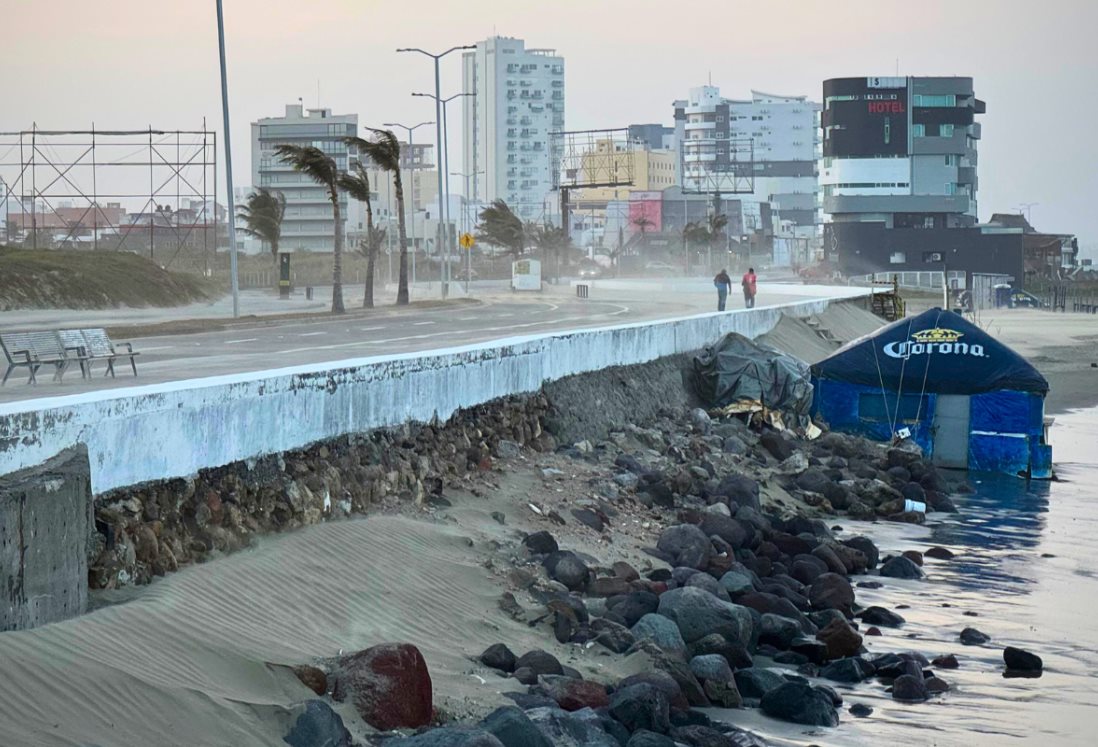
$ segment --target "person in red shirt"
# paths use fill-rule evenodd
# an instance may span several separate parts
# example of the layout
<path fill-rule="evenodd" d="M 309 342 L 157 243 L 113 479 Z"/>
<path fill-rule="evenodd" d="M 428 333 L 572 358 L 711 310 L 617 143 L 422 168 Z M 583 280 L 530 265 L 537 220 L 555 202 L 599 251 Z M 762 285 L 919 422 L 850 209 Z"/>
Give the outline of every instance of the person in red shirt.
<path fill-rule="evenodd" d="M 751 268 L 742 276 L 741 285 L 744 293 L 745 305 L 748 308 L 753 308 L 755 304 L 755 299 L 757 291 L 757 278 L 753 268 Z"/>

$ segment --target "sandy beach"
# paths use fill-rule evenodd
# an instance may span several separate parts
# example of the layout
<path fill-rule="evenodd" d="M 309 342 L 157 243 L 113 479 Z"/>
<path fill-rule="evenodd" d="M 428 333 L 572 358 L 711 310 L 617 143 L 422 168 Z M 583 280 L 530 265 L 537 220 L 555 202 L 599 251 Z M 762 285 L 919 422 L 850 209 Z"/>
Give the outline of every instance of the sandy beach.
<path fill-rule="evenodd" d="M 664 565 L 641 549 L 655 544 L 661 530 L 677 520 L 674 514 L 618 502 L 611 532 L 598 532 L 570 518 L 568 508 L 606 499 L 594 487 L 605 475 L 596 464 L 565 454 L 536 454 L 527 450 L 446 489 L 447 505 L 410 505 L 261 538 L 252 548 L 158 578 L 150 585 L 96 593 L 93 613 L 30 631 L 0 634 L 0 731 L 5 745 L 278 745 L 306 701 L 316 697 L 293 674 L 291 666 L 318 663 L 383 642 L 408 640 L 420 648 L 432 675 L 437 708 L 447 719 L 474 720 L 509 701 L 502 694 L 524 688 L 474 659 L 486 647 L 501 640 L 518 653 L 541 647 L 589 679 L 608 685 L 650 666 L 643 655 L 615 656 L 602 647 L 556 643 L 546 623 L 530 624 L 545 612 L 522 573 L 521 540 L 527 533 L 549 529 L 560 543 L 600 567 L 625 560 L 642 573 Z M 1051 413 L 1098 402 L 1098 370 L 1089 366 L 1098 356 L 1098 317 L 1020 310 L 982 314 L 979 324 L 1032 359 L 1053 385 L 1046 411 Z M 822 325 L 843 343 L 873 328 L 865 312 L 839 307 L 813 323 L 787 318 L 764 341 L 809 359 L 834 350 L 812 327 Z M 756 711 L 728 716 L 767 735 L 777 743 L 802 743 L 804 730 L 766 718 Z M 873 730 L 863 722 L 858 732 L 813 733 L 820 744 L 861 743 Z M 763 490 L 763 506 L 805 509 L 774 482 Z M 370 732 L 347 703 L 333 705 L 358 739 Z M 521 609 L 500 608 L 503 592 L 513 592 Z M 897 548 L 910 536 L 884 533 Z M 873 593 L 874 604 L 894 603 L 896 598 Z M 568 518 L 562 526 L 547 517 L 552 511 Z M 850 530 L 874 537 L 874 527 Z M 877 652 L 906 644 L 894 640 Z"/>

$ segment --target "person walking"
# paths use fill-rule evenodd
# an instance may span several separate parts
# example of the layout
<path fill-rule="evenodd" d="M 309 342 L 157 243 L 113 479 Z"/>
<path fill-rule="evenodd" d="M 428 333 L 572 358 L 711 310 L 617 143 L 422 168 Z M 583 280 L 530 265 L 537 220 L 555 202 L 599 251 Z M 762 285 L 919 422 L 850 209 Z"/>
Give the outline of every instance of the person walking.
<path fill-rule="evenodd" d="M 731 285 L 731 279 L 725 269 L 721 269 L 719 273 L 715 276 L 713 281 L 718 293 L 718 311 L 724 311 L 726 307 L 726 301 Z"/>
<path fill-rule="evenodd" d="M 753 308 L 755 305 L 755 299 L 757 291 L 757 278 L 753 268 L 749 268 L 742 278 L 741 283 L 743 290 L 746 308 Z"/>

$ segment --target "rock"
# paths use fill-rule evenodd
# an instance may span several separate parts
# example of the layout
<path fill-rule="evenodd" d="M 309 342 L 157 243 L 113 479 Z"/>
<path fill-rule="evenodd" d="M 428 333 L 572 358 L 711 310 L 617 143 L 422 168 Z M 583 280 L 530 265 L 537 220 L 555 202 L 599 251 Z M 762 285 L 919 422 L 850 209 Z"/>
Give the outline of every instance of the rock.
<path fill-rule="evenodd" d="M 670 559 L 671 565 L 703 570 L 707 567 L 711 552 L 711 544 L 709 539 L 699 527 L 689 524 L 684 524 L 667 528 L 661 534 L 656 548 Z"/>
<path fill-rule="evenodd" d="M 690 423 L 696 431 L 703 434 L 708 433 L 712 424 L 712 420 L 706 411 L 701 408 L 694 408 L 690 413 Z"/>
<path fill-rule="evenodd" d="M 861 552 L 866 557 L 867 568 L 871 569 L 877 566 L 880 558 L 878 549 L 874 543 L 868 538 L 863 536 L 856 536 L 842 541 L 841 544 Z"/>
<path fill-rule="evenodd" d="M 570 590 L 574 591 L 583 589 L 587 584 L 590 578 L 590 571 L 584 562 L 575 553 L 568 551 L 558 551 L 550 554 L 546 559 L 545 564 L 551 578 L 561 583 Z"/>
<path fill-rule="evenodd" d="M 906 622 L 904 618 L 898 614 L 880 606 L 871 606 L 857 614 L 864 624 L 891 627 L 898 627 Z"/>
<path fill-rule="evenodd" d="M 720 482 L 716 493 L 727 498 L 730 506 L 734 503 L 742 509 L 749 508 L 759 512 L 761 508 L 759 499 L 760 491 L 758 482 L 745 475 L 734 474 L 725 476 Z"/>
<path fill-rule="evenodd" d="M 852 684 L 860 682 L 873 675 L 874 669 L 869 663 L 859 657 L 847 657 L 830 662 L 820 669 L 819 676 L 823 678 L 839 682 Z"/>
<path fill-rule="evenodd" d="M 482 730 L 461 726 L 449 726 L 426 731 L 400 740 L 401 744 L 410 747 L 502 747 L 502 743 L 494 736 Z"/>
<path fill-rule="evenodd" d="M 834 573 L 825 573 L 817 578 L 809 589 L 809 599 L 812 607 L 818 610 L 835 609 L 849 616 L 852 612 L 855 596 L 849 581 L 844 576 Z"/>
<path fill-rule="evenodd" d="M 524 685 L 534 685 L 537 683 L 538 675 L 532 668 L 524 666 L 525 667 L 516 667 L 516 668 L 512 676 L 520 683 Z"/>
<path fill-rule="evenodd" d="M 758 667 L 752 667 L 734 671 L 734 678 L 738 689 L 743 698 L 760 699 L 767 693 L 779 687 L 786 681 L 781 675 L 774 671 Z"/>
<path fill-rule="evenodd" d="M 670 730 L 669 713 L 669 700 L 663 692 L 652 685 L 641 683 L 619 689 L 610 697 L 609 714 L 631 732 L 641 729 L 665 734 Z"/>
<path fill-rule="evenodd" d="M 646 730 L 639 730 L 631 736 L 625 747 L 676 747 L 676 742 L 667 736 Z"/>
<path fill-rule="evenodd" d="M 949 684 L 939 677 L 935 676 L 928 677 L 923 681 L 929 694 L 940 694 L 948 691 L 950 688 Z"/>
<path fill-rule="evenodd" d="M 959 663 L 955 655 L 951 654 L 936 657 L 931 663 L 934 667 L 942 669 L 955 669 L 959 668 Z"/>
<path fill-rule="evenodd" d="M 479 661 L 487 667 L 508 673 L 514 672 L 516 665 L 516 655 L 504 644 L 498 643 L 490 646 L 480 655 Z"/>
<path fill-rule="evenodd" d="M 689 666 L 691 671 L 700 681 L 711 680 L 723 683 L 734 682 L 732 669 L 725 658 L 716 654 L 694 656 L 690 661 Z"/>
<path fill-rule="evenodd" d="M 723 438 L 722 449 L 724 453 L 739 455 L 745 455 L 748 451 L 748 446 L 739 436 L 733 435 Z"/>
<path fill-rule="evenodd" d="M 1042 671 L 1043 667 L 1043 660 L 1038 656 L 1019 648 L 1009 646 L 1004 649 L 1003 654 L 1005 665 L 1008 670 L 1016 671 L 1035 672 Z"/>
<path fill-rule="evenodd" d="M 912 561 L 916 565 L 920 567 L 923 565 L 923 556 L 921 552 L 913 550 L 902 551 L 902 556 Z"/>
<path fill-rule="evenodd" d="M 771 613 L 766 613 L 761 615 L 758 638 L 759 643 L 772 645 L 779 649 L 785 650 L 789 648 L 793 639 L 799 636 L 802 632 L 800 624 L 797 620 Z"/>
<path fill-rule="evenodd" d="M 632 589 L 630 582 L 623 578 L 616 576 L 605 576 L 596 578 L 589 582 L 586 591 L 589 596 L 601 598 L 623 596 L 630 593 Z"/>
<path fill-rule="evenodd" d="M 924 555 L 926 557 L 943 560 L 948 560 L 954 558 L 954 553 L 946 548 L 938 546 L 934 546 L 925 551 Z"/>
<path fill-rule="evenodd" d="M 293 672 L 302 683 L 317 695 L 322 696 L 326 694 L 328 687 L 327 677 L 324 671 L 314 666 L 308 665 L 301 665 L 293 667 Z"/>
<path fill-rule="evenodd" d="M 515 670 L 522 668 L 528 668 L 537 675 L 560 675 L 564 673 L 559 661 L 555 656 L 543 650 L 535 649 L 518 658 L 515 664 Z"/>
<path fill-rule="evenodd" d="M 808 458 L 803 452 L 798 451 L 794 453 L 788 458 L 778 465 L 778 470 L 783 473 L 791 475 L 803 473 L 805 470 L 809 469 L 810 465 Z"/>
<path fill-rule="evenodd" d="M 646 614 L 632 627 L 630 631 L 636 640 L 649 640 L 662 650 L 670 653 L 685 654 L 687 648 L 678 626 L 669 618 L 659 614 Z"/>
<path fill-rule="evenodd" d="M 747 608 L 719 600 L 712 595 L 696 587 L 685 587 L 668 591 L 661 595 L 658 610 L 659 614 L 669 618 L 677 625 L 685 641 L 689 643 L 714 633 L 723 635 L 727 638 L 738 640 L 746 645 L 751 640 L 753 632 L 753 622 L 751 614 Z"/>
<path fill-rule="evenodd" d="M 599 618 L 591 621 L 590 628 L 595 635 L 595 641 L 616 653 L 624 653 L 635 644 L 635 637 L 628 628 L 605 618 Z"/>
<path fill-rule="evenodd" d="M 737 571 L 729 571 L 721 576 L 719 583 L 733 599 L 742 594 L 752 591 L 754 587 L 751 577 L 748 574 Z"/>
<path fill-rule="evenodd" d="M 668 672 L 658 669 L 631 675 L 618 683 L 618 689 L 637 684 L 648 684 L 662 691 L 667 698 L 671 709 L 686 710 L 690 709 L 690 704 L 677 680 Z"/>
<path fill-rule="evenodd" d="M 701 531 L 707 536 L 718 536 L 735 550 L 743 548 L 749 537 L 749 533 L 739 521 L 728 516 L 709 511 L 703 514 L 700 526 Z M 715 504 L 720 507 L 725 504 Z M 728 510 L 726 505 L 724 510 Z"/>
<path fill-rule="evenodd" d="M 879 572 L 881 576 L 902 579 L 918 579 L 923 577 L 923 573 L 916 564 L 906 557 L 902 556 L 897 556 L 889 559 L 882 565 Z"/>
<path fill-rule="evenodd" d="M 733 669 L 745 669 L 753 666 L 752 658 L 745 645 L 738 640 L 730 640 L 718 634 L 703 637 L 689 646 L 689 651 L 692 656 L 700 656 L 710 654 L 716 654 L 722 656 Z"/>
<path fill-rule="evenodd" d="M 339 702 L 349 699 L 363 720 L 376 729 L 417 728 L 429 723 L 433 713 L 432 684 L 426 664 L 420 652 L 415 646 L 405 643 L 390 643 L 375 646 L 339 659 L 336 666 L 336 678 L 332 697 Z"/>
<path fill-rule="evenodd" d="M 962 644 L 974 646 L 981 645 L 990 641 L 991 637 L 976 629 L 971 627 L 965 627 L 960 634 L 960 640 Z"/>
<path fill-rule="evenodd" d="M 802 490 L 812 492 L 823 493 L 826 487 L 833 483 L 819 468 L 809 468 L 801 474 L 795 480 L 796 486 Z"/>
<path fill-rule="evenodd" d="M 860 718 L 864 718 L 870 716 L 873 712 L 873 708 L 864 704 L 858 703 L 850 706 L 849 711 L 851 715 Z"/>
<path fill-rule="evenodd" d="M 602 518 L 594 511 L 588 508 L 576 508 L 569 511 L 576 520 L 595 531 L 600 533 L 604 530 L 606 525 Z"/>
<path fill-rule="evenodd" d="M 497 443 L 495 449 L 495 456 L 504 459 L 519 457 L 522 448 L 520 444 L 511 440 L 501 439 Z"/>
<path fill-rule="evenodd" d="M 835 659 L 853 656 L 861 651 L 862 637 L 846 621 L 834 620 L 816 634 L 816 638 L 827 646 L 828 658 Z"/>
<path fill-rule="evenodd" d="M 540 555 L 553 553 L 559 550 L 557 542 L 548 531 L 543 530 L 528 535 L 524 538 L 523 543 L 531 553 Z"/>
<path fill-rule="evenodd" d="M 493 735 L 506 747 L 554 747 L 549 740 L 520 708 L 512 706 L 506 706 L 497 709 L 482 720 L 479 725 L 482 730 Z"/>
<path fill-rule="evenodd" d="M 608 610 L 612 612 L 622 620 L 624 625 L 630 628 L 638 622 L 644 615 L 656 612 L 659 602 L 659 598 L 656 594 L 646 591 L 636 591 L 626 595 L 612 606 L 608 605 Z"/>
<path fill-rule="evenodd" d="M 576 711 L 586 708 L 596 709 L 609 705 L 609 699 L 605 687 L 593 681 L 578 679 L 562 676 L 546 675 L 539 678 L 539 684 L 546 693 L 552 699 L 565 711 Z"/>
<path fill-rule="evenodd" d="M 759 441 L 761 446 L 775 459 L 780 462 L 784 461 L 794 454 L 795 449 L 778 431 L 768 430 L 761 434 Z"/>
<path fill-rule="evenodd" d="M 340 716 L 323 700 L 310 700 L 305 703 L 304 711 L 298 715 L 291 730 L 282 740 L 292 747 L 350 747 L 353 743 L 351 734 L 346 728 Z"/>
<path fill-rule="evenodd" d="M 585 747 L 620 747 L 620 743 L 608 735 L 594 712 L 582 711 L 571 713 L 558 708 L 535 708 L 525 713 L 551 745 L 573 745 Z"/>
<path fill-rule="evenodd" d="M 790 650 L 804 656 L 812 663 L 817 665 L 822 664 L 830 658 L 830 650 L 825 642 L 804 636 L 796 639 L 790 644 Z"/>
<path fill-rule="evenodd" d="M 907 702 L 921 702 L 927 700 L 928 696 L 928 691 L 924 679 L 920 676 L 916 676 L 909 674 L 904 674 L 894 680 L 892 694 L 894 699 Z"/>
<path fill-rule="evenodd" d="M 763 712 L 774 718 L 804 725 L 833 727 L 839 724 L 838 714 L 829 696 L 807 684 L 799 682 L 786 682 L 762 697 L 761 706 Z"/>

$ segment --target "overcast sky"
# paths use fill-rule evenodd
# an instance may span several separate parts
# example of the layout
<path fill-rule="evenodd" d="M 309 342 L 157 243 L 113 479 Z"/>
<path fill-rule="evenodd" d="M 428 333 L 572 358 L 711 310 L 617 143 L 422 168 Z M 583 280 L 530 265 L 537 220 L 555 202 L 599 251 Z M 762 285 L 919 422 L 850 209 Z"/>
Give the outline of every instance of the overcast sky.
<path fill-rule="evenodd" d="M 978 97 L 986 101 L 979 165 L 980 219 L 1032 202 L 1032 222 L 1042 230 L 1078 233 L 1085 248 L 1098 247 L 1098 51 L 1095 47 L 1098 4 L 1092 0 L 917 0 L 767 0 L 693 0 L 687 4 L 660 0 L 307 0 L 224 0 L 236 184 L 250 184 L 249 121 L 282 113 L 285 103 L 318 101 L 336 113 L 357 113 L 362 124 L 433 119 L 433 103 L 409 96 L 412 90 L 431 91 L 432 71 L 428 58 L 393 53 L 398 45 L 440 50 L 496 34 L 524 38 L 529 46 L 556 48 L 566 59 L 566 125 L 571 128 L 617 127 L 636 122 L 671 122 L 671 102 L 710 77 L 726 96 L 743 97 L 752 89 L 820 98 L 823 78 L 896 74 L 973 76 Z M 200 128 L 204 116 L 211 128 L 221 130 L 215 2 L 206 0 L 6 0 L 0 6 L 5 92 L 0 109 L 0 130 L 87 128 Z M 443 95 L 460 90 L 460 65 L 456 54 L 444 61 Z M 458 128 L 451 126 L 451 171 L 461 167 Z M 450 123 L 460 120 L 455 103 Z"/>

